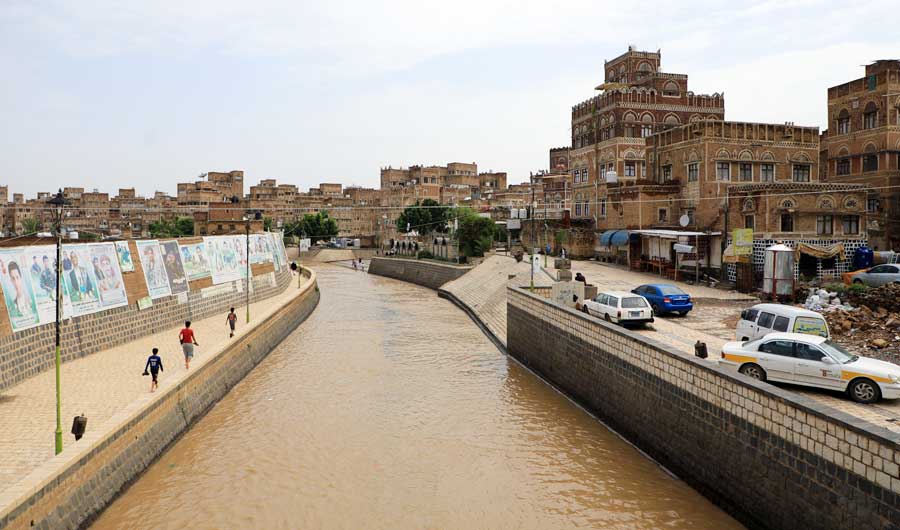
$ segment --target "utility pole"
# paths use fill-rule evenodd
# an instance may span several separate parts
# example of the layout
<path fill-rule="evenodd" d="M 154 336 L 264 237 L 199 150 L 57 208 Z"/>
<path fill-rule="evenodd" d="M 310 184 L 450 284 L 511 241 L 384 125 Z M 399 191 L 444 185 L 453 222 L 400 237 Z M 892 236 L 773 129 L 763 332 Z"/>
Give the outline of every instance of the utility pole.
<path fill-rule="evenodd" d="M 532 198 L 530 212 L 529 214 L 531 227 L 531 248 L 529 254 L 530 258 L 529 263 L 531 274 L 530 289 L 533 293 L 534 289 L 534 247 L 535 229 L 534 222 L 535 196 L 535 190 L 533 174 L 534 173 L 530 172 L 530 181 L 532 194 Z"/>
<path fill-rule="evenodd" d="M 55 345 L 55 371 L 56 405 L 55 455 L 61 453 L 63 449 L 63 443 L 61 421 L 61 335 L 62 301 L 61 289 L 62 277 L 62 223 L 64 207 L 69 203 L 60 189 L 56 195 L 47 202 L 55 208 L 57 217 L 56 230 L 56 300 Z"/>
<path fill-rule="evenodd" d="M 251 218 L 249 210 L 248 213 L 244 216 L 246 231 L 246 253 L 245 257 L 246 261 L 246 291 L 245 295 L 246 317 L 246 323 L 250 323 L 250 289 L 251 281 L 250 254 L 249 239 Z M 260 211 L 256 209 L 253 213 L 252 219 L 257 221 L 261 219 L 262 215 Z"/>

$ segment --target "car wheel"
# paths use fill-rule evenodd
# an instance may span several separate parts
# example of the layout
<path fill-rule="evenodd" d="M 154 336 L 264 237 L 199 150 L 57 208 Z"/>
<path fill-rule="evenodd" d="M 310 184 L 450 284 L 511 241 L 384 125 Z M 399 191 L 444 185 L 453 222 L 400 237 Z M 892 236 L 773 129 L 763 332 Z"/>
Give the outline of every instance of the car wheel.
<path fill-rule="evenodd" d="M 739 371 L 743 374 L 751 378 L 761 381 L 766 381 L 766 374 L 764 369 L 758 365 L 750 363 L 742 366 Z"/>
<path fill-rule="evenodd" d="M 604 314 L 604 320 L 611 323 L 611 319 L 608 313 Z"/>
<path fill-rule="evenodd" d="M 858 279 L 855 279 L 851 282 L 854 284 L 863 284 L 862 280 Z"/>
<path fill-rule="evenodd" d="M 749 338 L 745 336 L 741 338 L 741 342 L 744 342 L 749 341 Z"/>
<path fill-rule="evenodd" d="M 590 314 L 588 309 L 586 305 L 582 305 L 582 312 L 586 314 Z"/>
<path fill-rule="evenodd" d="M 682 311 L 678 313 L 681 317 L 685 317 L 688 313 L 688 311 Z"/>
<path fill-rule="evenodd" d="M 848 389 L 851 399 L 857 402 L 866 404 L 873 403 L 879 400 L 881 395 L 880 389 L 876 383 L 868 379 L 857 379 L 851 383 Z"/>

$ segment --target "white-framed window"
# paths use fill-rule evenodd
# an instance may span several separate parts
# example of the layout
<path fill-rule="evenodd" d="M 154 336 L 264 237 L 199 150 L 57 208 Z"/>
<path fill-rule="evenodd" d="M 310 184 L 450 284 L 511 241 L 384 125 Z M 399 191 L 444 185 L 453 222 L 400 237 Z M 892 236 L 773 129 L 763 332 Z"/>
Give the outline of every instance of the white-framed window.
<path fill-rule="evenodd" d="M 644 138 L 651 136 L 653 133 L 653 129 L 652 125 L 648 124 L 645 124 L 641 126 L 641 137 Z"/>
<path fill-rule="evenodd" d="M 833 215 L 818 215 L 817 218 L 817 235 L 833 235 Z"/>
<path fill-rule="evenodd" d="M 770 182 L 774 181 L 775 177 L 775 163 L 763 163 L 760 167 L 760 181 L 765 182 Z"/>
<path fill-rule="evenodd" d="M 600 207 L 599 213 L 600 217 L 604 217 L 605 218 L 607 214 L 607 199 L 604 198 L 599 200 L 599 209 Z"/>
<path fill-rule="evenodd" d="M 575 214 L 576 216 L 580 216 L 582 211 L 582 203 L 580 202 L 576 202 L 575 205 Z"/>
<path fill-rule="evenodd" d="M 583 212 L 584 216 L 589 216 L 590 214 L 590 203 L 588 202 L 584 202 L 583 205 Z"/>
<path fill-rule="evenodd" d="M 663 223 L 667 222 L 668 214 L 668 209 L 666 208 L 659 208 L 658 211 L 658 222 Z"/>
<path fill-rule="evenodd" d="M 716 162 L 716 170 L 717 180 L 725 181 L 730 180 L 730 162 Z"/>
<path fill-rule="evenodd" d="M 626 161 L 624 168 L 624 177 L 636 177 L 636 163 L 633 161 Z"/>
<path fill-rule="evenodd" d="M 878 171 L 878 156 L 873 154 L 869 155 L 864 155 L 862 160 L 863 164 L 863 172 Z"/>
<path fill-rule="evenodd" d="M 699 163 L 695 162 L 688 164 L 688 182 L 695 182 L 699 180 Z"/>
<path fill-rule="evenodd" d="M 670 165 L 666 165 L 662 167 L 662 180 L 663 182 L 667 182 L 672 180 L 672 166 Z"/>
<path fill-rule="evenodd" d="M 851 162 L 849 158 L 842 158 L 837 161 L 836 166 L 836 171 L 837 175 L 849 175 L 851 171 Z"/>
<path fill-rule="evenodd" d="M 810 182 L 810 164 L 793 164 L 793 182 Z"/>
<path fill-rule="evenodd" d="M 752 163 L 740 163 L 739 168 L 739 177 L 741 181 L 752 181 L 753 174 L 752 167 Z"/>
<path fill-rule="evenodd" d="M 880 205 L 880 200 L 876 197 L 868 197 L 867 200 L 867 212 L 872 213 L 878 212 Z"/>
<path fill-rule="evenodd" d="M 842 217 L 843 233 L 847 235 L 855 235 L 859 234 L 859 215 L 846 215 Z"/>

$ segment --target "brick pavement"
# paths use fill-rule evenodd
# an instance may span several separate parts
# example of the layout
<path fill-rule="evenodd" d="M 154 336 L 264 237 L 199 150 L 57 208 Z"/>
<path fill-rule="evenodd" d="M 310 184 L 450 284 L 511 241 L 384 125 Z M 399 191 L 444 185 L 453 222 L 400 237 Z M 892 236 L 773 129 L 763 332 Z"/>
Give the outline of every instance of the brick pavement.
<path fill-rule="evenodd" d="M 690 314 L 686 317 L 660 317 L 649 327 L 634 330 L 641 334 L 693 356 L 695 342 L 699 340 L 706 343 L 710 354 L 709 362 L 718 363 L 722 346 L 733 337 L 734 330 L 723 325 L 723 314 L 740 310 L 741 303 L 752 304 L 757 300 L 744 294 L 679 283 L 682 288 L 700 300 L 700 307 L 705 299 L 712 307 L 705 315 Z M 507 344 L 506 303 L 506 285 L 528 285 L 529 267 L 527 260 L 519 263 L 505 256 L 491 256 L 464 276 L 442 287 L 471 308 L 503 344 Z M 781 386 L 821 402 L 832 408 L 861 418 L 890 430 L 900 432 L 900 400 L 883 401 L 876 405 L 859 405 L 840 393 L 789 385 Z M 594 262 L 572 261 L 572 273 L 581 271 L 587 278 L 588 282 L 599 286 L 601 290 L 630 290 L 643 283 L 660 281 L 645 273 L 638 273 Z M 556 272 L 551 266 L 545 274 L 535 274 L 535 286 L 549 286 L 553 283 L 550 275 Z M 508 274 L 517 274 L 516 278 L 508 280 Z"/>
<path fill-rule="evenodd" d="M 62 400 L 62 424 L 65 448 L 71 448 L 76 443 L 70 432 L 73 416 L 84 413 L 88 419 L 87 430 L 104 429 L 104 423 L 130 403 L 149 392 L 150 378 L 140 375 L 152 347 L 159 347 L 165 370 L 160 375 L 160 392 L 177 383 L 185 374 L 183 357 L 177 337 L 179 328 L 169 329 L 63 364 L 61 372 Z M 0 392 L 0 493 L 54 455 L 55 416 L 55 371 L 49 370 Z M 229 342 L 226 313 L 192 322 L 200 346 L 195 349 L 194 363 L 218 352 Z M 267 318 L 283 302 L 298 294 L 296 277 L 282 293 L 251 304 L 251 327 Z M 235 309 L 239 316 L 236 336 L 248 330 L 243 306 Z"/>

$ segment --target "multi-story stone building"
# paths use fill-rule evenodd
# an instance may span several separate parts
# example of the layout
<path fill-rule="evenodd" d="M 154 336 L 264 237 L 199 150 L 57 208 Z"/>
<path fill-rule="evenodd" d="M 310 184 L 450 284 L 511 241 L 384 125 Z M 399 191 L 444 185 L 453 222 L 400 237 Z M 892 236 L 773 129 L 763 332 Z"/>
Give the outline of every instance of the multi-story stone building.
<path fill-rule="evenodd" d="M 263 179 L 256 186 L 251 186 L 248 197 L 250 209 L 262 211 L 264 216 L 272 220 L 275 227 L 282 227 L 286 221 L 296 218 L 299 213 L 296 202 L 299 192 L 296 186 L 291 184 L 278 184 L 275 179 Z"/>
<path fill-rule="evenodd" d="M 200 206 L 205 206 L 212 203 L 221 202 L 229 202 L 232 197 L 244 198 L 243 186 L 244 172 L 239 170 L 234 170 L 229 172 L 211 172 L 201 175 L 201 180 L 190 183 L 178 183 L 177 188 L 177 199 L 179 205 Z M 205 176 L 206 180 L 202 180 Z"/>
<path fill-rule="evenodd" d="M 613 171 L 618 177 L 618 181 L 627 185 L 638 185 L 647 180 L 648 173 L 645 161 L 645 139 L 657 132 L 692 122 L 724 119 L 724 95 L 716 93 L 709 95 L 698 95 L 689 90 L 687 75 L 660 72 L 661 52 L 639 51 L 630 47 L 627 52 L 605 63 L 605 82 L 597 87 L 599 94 L 571 108 L 571 146 L 567 154 L 567 169 L 572 177 L 574 218 L 594 219 L 598 228 L 606 228 L 589 204 L 598 204 L 606 195 L 606 174 Z M 551 167 L 559 165 L 559 158 L 564 155 L 559 148 L 551 151 Z"/>
<path fill-rule="evenodd" d="M 710 234 L 700 259 L 709 254 L 708 266 L 718 269 L 730 232 L 737 227 L 754 230 L 753 264 L 761 271 L 765 248 L 779 241 L 800 249 L 799 273 L 810 275 L 835 274 L 846 271 L 854 250 L 865 243 L 865 187 L 860 185 L 823 183 L 819 177 L 819 132 L 817 127 L 802 127 L 791 124 L 765 124 L 719 121 L 700 121 L 654 134 L 647 139 L 648 185 L 609 184 L 605 216 L 611 227 L 636 231 L 641 237 L 631 239 L 629 254 L 675 261 L 674 243 L 679 242 L 678 231 Z M 817 257 L 832 251 L 836 254 L 825 258 Z M 663 243 L 650 241 L 655 237 L 665 239 Z"/>
<path fill-rule="evenodd" d="M 829 182 L 863 183 L 871 187 L 872 191 L 865 201 L 868 218 L 867 230 L 873 246 L 883 250 L 900 250 L 900 60 L 879 60 L 865 67 L 865 76 L 828 89 L 828 128 L 822 135 L 823 174 Z"/>

